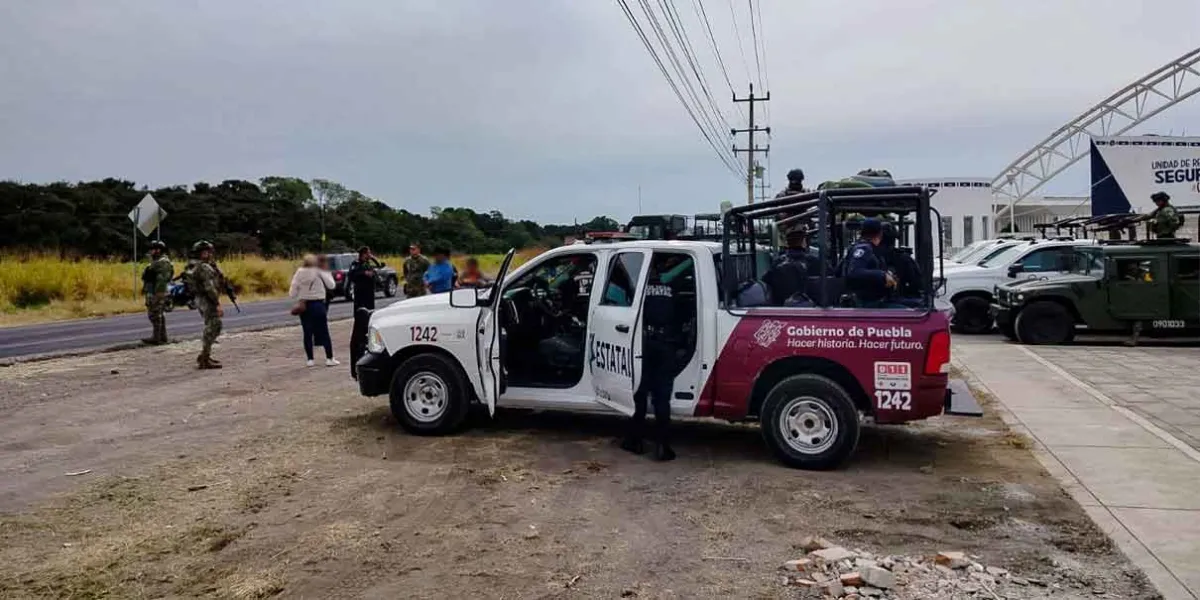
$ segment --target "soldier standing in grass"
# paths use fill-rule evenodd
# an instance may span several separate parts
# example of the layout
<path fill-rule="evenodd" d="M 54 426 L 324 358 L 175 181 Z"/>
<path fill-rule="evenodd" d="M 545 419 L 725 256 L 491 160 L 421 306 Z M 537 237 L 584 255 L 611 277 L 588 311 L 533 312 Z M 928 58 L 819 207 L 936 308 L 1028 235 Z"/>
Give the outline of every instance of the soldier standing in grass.
<path fill-rule="evenodd" d="M 143 338 L 143 343 L 154 345 L 166 344 L 168 340 L 166 331 L 165 314 L 169 301 L 167 296 L 168 286 L 174 274 L 173 266 L 169 258 L 166 254 L 166 245 L 161 241 L 155 241 L 150 244 L 150 255 L 151 261 L 142 274 L 145 302 L 149 319 L 152 325 L 152 334 L 150 338 Z"/>
<path fill-rule="evenodd" d="M 215 262 L 213 255 L 214 248 L 212 244 L 204 240 L 194 243 L 193 250 L 197 260 L 188 283 L 195 295 L 197 306 L 204 320 L 204 327 L 202 337 L 202 350 L 197 359 L 199 369 L 218 369 L 222 367 L 220 362 L 212 358 L 211 353 L 212 346 L 221 332 L 222 326 L 223 309 L 220 304 L 221 292 L 224 288 L 223 277 Z"/>
<path fill-rule="evenodd" d="M 410 256 L 405 261 L 403 265 L 404 293 L 406 297 L 413 297 L 422 296 L 427 293 L 424 278 L 426 272 L 430 266 L 430 261 L 421 254 L 421 246 L 414 242 L 409 249 Z"/>

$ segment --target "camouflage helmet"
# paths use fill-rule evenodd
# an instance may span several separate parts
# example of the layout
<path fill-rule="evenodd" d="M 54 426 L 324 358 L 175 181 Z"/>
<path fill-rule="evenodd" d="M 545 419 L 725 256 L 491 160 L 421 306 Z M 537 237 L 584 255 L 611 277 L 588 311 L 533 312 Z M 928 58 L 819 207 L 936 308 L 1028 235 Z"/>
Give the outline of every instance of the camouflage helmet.
<path fill-rule="evenodd" d="M 805 178 L 804 172 L 800 168 L 790 170 L 787 174 L 787 180 L 792 183 L 802 183 Z"/>
<path fill-rule="evenodd" d="M 151 250 L 155 250 L 166 251 L 167 247 L 165 243 L 160 240 L 155 240 L 150 243 L 149 248 Z"/>
<path fill-rule="evenodd" d="M 194 243 L 192 247 L 192 252 L 197 254 L 205 250 L 214 250 L 214 245 L 206 240 L 201 240 Z"/>
<path fill-rule="evenodd" d="M 1151 200 L 1154 202 L 1166 202 L 1170 200 L 1170 196 L 1166 192 L 1158 191 L 1151 195 Z"/>

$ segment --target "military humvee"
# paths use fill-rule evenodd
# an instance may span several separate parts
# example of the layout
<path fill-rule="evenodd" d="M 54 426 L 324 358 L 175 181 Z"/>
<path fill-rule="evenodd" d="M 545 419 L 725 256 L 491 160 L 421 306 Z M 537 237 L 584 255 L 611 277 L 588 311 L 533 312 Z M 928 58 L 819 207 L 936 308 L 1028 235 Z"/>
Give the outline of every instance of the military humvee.
<path fill-rule="evenodd" d="M 1078 247 L 1073 254 L 1062 256 L 1064 274 L 1050 279 L 1033 279 L 1009 282 L 996 286 L 991 310 L 1000 330 L 1006 337 L 1028 344 L 1056 344 L 1070 342 L 1078 331 L 1090 333 L 1132 333 L 1137 327 L 1144 336 L 1200 335 L 1200 246 L 1183 239 L 1155 240 L 1116 240 L 1103 242 L 1099 246 Z M 1015 277 L 1020 271 L 1020 263 L 1010 267 L 1009 277 Z"/>

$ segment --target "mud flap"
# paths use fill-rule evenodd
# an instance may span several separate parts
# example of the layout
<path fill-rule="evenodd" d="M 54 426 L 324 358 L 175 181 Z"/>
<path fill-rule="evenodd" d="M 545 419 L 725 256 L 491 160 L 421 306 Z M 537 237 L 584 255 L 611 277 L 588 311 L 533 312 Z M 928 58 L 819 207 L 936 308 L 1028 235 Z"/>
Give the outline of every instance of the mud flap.
<path fill-rule="evenodd" d="M 971 392 L 966 382 L 959 379 L 949 380 L 944 402 L 944 413 L 948 415 L 979 417 L 983 416 L 982 408 Z"/>

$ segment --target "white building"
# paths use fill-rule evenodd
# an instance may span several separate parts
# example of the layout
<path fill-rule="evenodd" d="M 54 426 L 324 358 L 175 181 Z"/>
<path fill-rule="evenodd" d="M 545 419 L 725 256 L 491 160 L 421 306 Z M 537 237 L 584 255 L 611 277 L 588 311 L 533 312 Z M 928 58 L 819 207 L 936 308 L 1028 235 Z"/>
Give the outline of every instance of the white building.
<path fill-rule="evenodd" d="M 1009 222 L 1008 204 L 1002 204 L 992 191 L 990 178 L 945 177 L 897 180 L 899 185 L 921 185 L 937 191 L 930 202 L 941 219 L 942 237 L 940 247 L 950 253 L 976 241 L 997 237 L 997 227 L 1006 230 Z M 1014 207 L 1016 232 L 1034 234 L 1034 224 L 1051 222 L 1070 216 L 1090 214 L 1090 203 L 1087 197 L 1029 197 Z"/>

